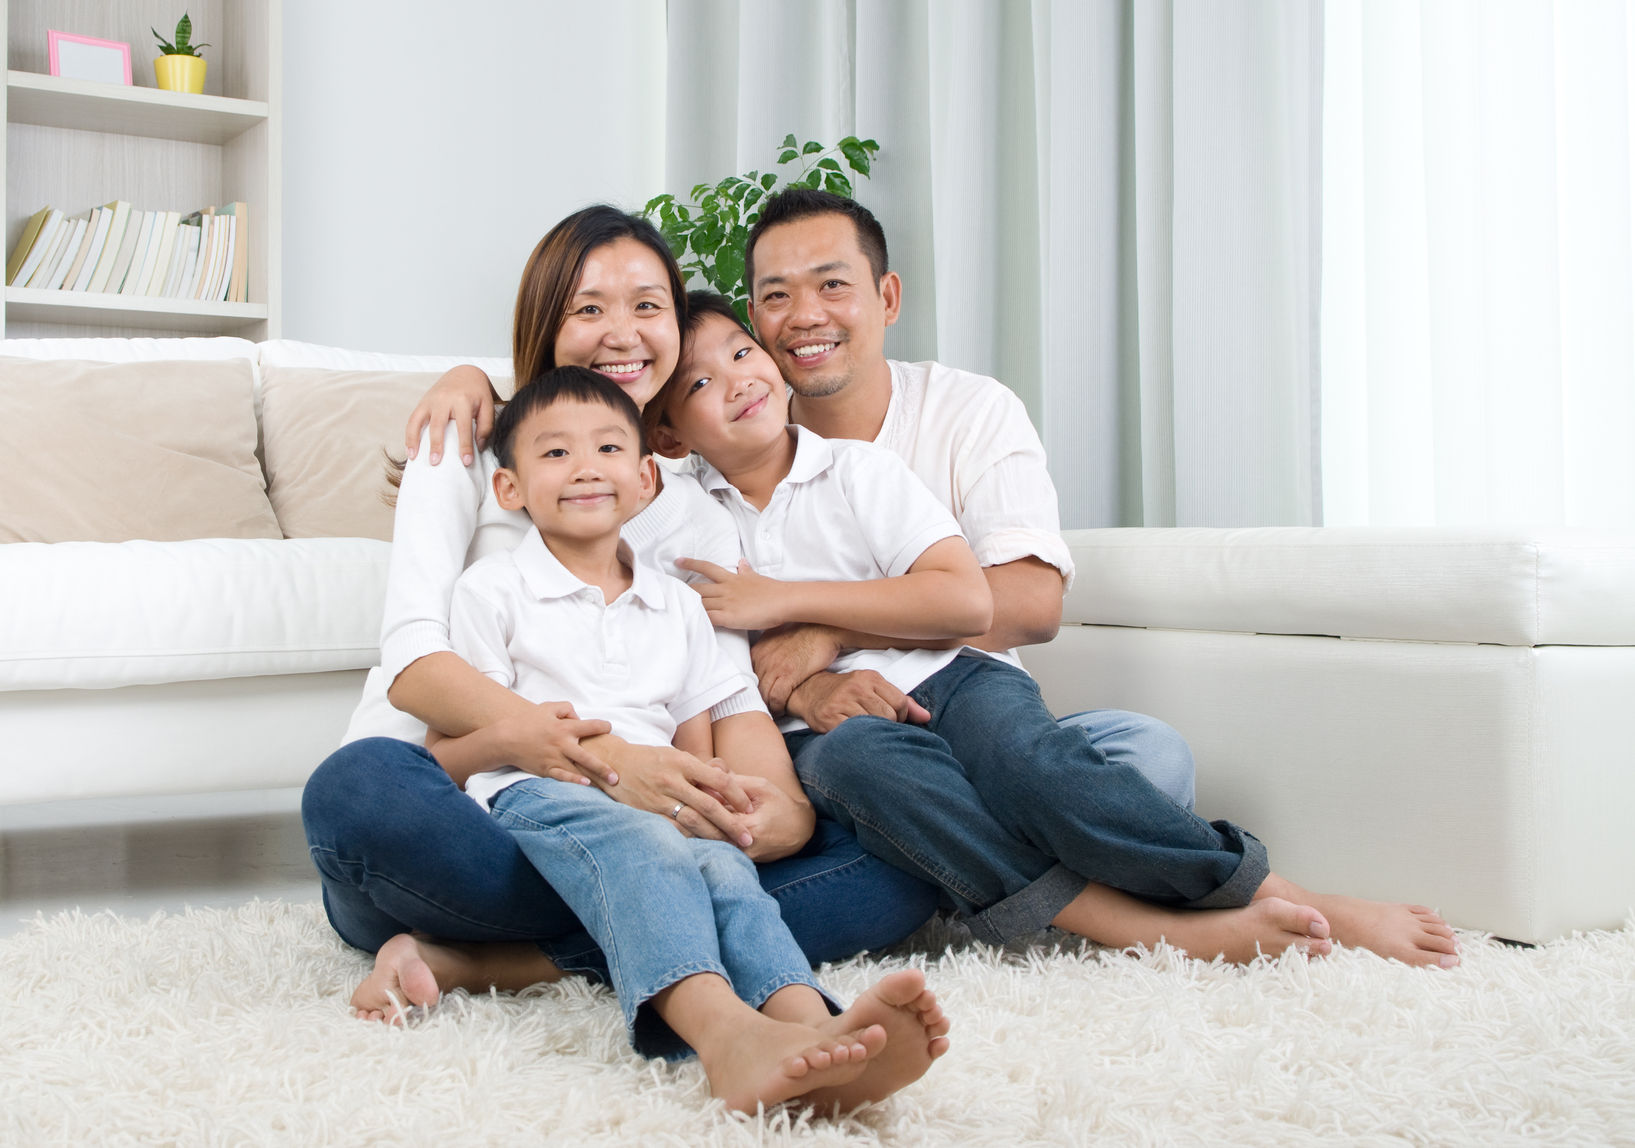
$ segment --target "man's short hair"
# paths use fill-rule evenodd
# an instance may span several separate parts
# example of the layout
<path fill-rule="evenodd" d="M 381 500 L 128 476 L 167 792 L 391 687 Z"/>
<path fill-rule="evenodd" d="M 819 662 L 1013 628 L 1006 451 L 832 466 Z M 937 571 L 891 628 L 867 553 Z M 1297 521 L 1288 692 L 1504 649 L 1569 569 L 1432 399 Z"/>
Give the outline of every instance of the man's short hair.
<path fill-rule="evenodd" d="M 603 404 L 625 418 L 634 431 L 642 456 L 650 453 L 644 436 L 640 411 L 628 394 L 597 372 L 582 366 L 562 366 L 548 370 L 518 390 L 513 398 L 496 417 L 492 437 L 492 448 L 500 465 L 507 469 L 514 469 L 514 441 L 517 430 L 526 418 L 561 401 L 572 401 Z"/>
<path fill-rule="evenodd" d="M 759 238 L 769 228 L 817 215 L 836 214 L 849 218 L 853 223 L 860 248 L 867 259 L 876 289 L 889 268 L 886 240 L 882 227 L 871 211 L 853 199 L 813 188 L 789 187 L 766 200 L 759 217 L 749 232 L 745 254 L 745 286 L 752 302 L 754 298 L 754 251 Z"/>

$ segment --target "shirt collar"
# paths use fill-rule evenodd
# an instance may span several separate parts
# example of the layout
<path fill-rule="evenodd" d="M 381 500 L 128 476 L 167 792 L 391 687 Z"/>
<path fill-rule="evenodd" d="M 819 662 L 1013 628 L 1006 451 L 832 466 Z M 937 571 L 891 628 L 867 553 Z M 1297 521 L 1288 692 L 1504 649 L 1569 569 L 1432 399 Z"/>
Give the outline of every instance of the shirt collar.
<path fill-rule="evenodd" d="M 830 441 L 802 426 L 791 424 L 786 431 L 795 438 L 796 451 L 790 470 L 782 482 L 799 483 L 809 481 L 825 472 L 834 462 L 834 447 Z M 701 459 L 697 478 L 706 490 L 711 492 L 734 489 L 724 475 L 715 466 Z"/>
<path fill-rule="evenodd" d="M 528 590 L 536 599 L 545 600 L 565 598 L 588 588 L 587 584 L 567 570 L 545 544 L 537 528 L 530 528 L 514 551 L 514 559 Z M 664 597 L 660 573 L 636 561 L 629 545 L 621 539 L 617 555 L 634 573 L 630 592 L 646 606 L 656 609 L 664 609 Z"/>

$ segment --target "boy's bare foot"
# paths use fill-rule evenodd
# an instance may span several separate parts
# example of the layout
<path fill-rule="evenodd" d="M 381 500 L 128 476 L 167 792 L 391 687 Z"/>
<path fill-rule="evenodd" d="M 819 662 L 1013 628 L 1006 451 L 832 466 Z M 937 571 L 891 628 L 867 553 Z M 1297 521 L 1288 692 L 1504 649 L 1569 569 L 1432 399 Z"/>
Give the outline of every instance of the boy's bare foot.
<path fill-rule="evenodd" d="M 753 1114 L 759 1105 L 771 1106 L 806 1095 L 814 1090 L 841 1086 L 859 1077 L 870 1060 L 886 1047 L 887 1031 L 878 1023 L 843 1032 L 824 1032 L 808 1026 L 757 1015 L 743 1024 L 733 1040 L 716 1043 L 709 1054 L 699 1053 L 713 1095 L 735 1110 Z"/>
<path fill-rule="evenodd" d="M 1346 945 L 1368 949 L 1382 956 L 1415 966 L 1451 968 L 1460 964 L 1453 930 L 1437 912 L 1425 906 L 1373 901 L 1350 896 L 1331 894 L 1313 894 L 1273 874 L 1266 879 L 1256 896 L 1272 891 L 1273 896 L 1294 899 L 1317 909 L 1329 920 L 1334 940 Z"/>
<path fill-rule="evenodd" d="M 563 974 L 535 945 L 515 943 L 483 945 L 445 944 L 415 934 L 401 934 L 390 939 L 378 952 L 374 969 L 356 989 L 350 1001 L 355 1016 L 363 1020 L 399 1022 L 408 1008 L 435 1006 L 444 989 L 465 988 L 469 991 L 486 991 L 491 987 L 509 991 L 560 978 Z"/>
<path fill-rule="evenodd" d="M 919 970 L 909 969 L 891 973 L 866 990 L 846 1011 L 817 1026 L 824 1031 L 846 1032 L 869 1026 L 883 1028 L 886 1034 L 885 1050 L 870 1058 L 854 1081 L 810 1090 L 801 1099 L 813 1105 L 849 1110 L 867 1102 L 880 1100 L 923 1076 L 935 1059 L 948 1052 L 950 1023 Z"/>
<path fill-rule="evenodd" d="M 1175 909 L 1144 902 L 1108 887 L 1089 884 L 1051 923 L 1104 945 L 1121 949 L 1138 945 L 1151 946 L 1161 940 L 1197 959 L 1212 960 L 1218 956 L 1234 963 L 1246 963 L 1261 955 L 1276 956 L 1290 948 L 1314 956 L 1326 955 L 1331 950 L 1330 925 L 1318 909 L 1280 897 L 1267 896 L 1241 908 L 1210 910 Z"/>

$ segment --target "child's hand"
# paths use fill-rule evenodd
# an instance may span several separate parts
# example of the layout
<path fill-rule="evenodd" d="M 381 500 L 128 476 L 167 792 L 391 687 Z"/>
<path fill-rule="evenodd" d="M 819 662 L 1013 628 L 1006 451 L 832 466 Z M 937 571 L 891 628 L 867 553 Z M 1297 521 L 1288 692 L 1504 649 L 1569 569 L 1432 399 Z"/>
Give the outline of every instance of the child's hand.
<path fill-rule="evenodd" d="M 676 566 L 711 579 L 708 583 L 694 586 L 702 600 L 711 623 L 717 627 L 742 630 L 760 630 L 770 628 L 789 620 L 791 584 L 755 573 L 746 560 L 740 560 L 736 574 L 705 560 L 683 558 L 676 561 Z"/>

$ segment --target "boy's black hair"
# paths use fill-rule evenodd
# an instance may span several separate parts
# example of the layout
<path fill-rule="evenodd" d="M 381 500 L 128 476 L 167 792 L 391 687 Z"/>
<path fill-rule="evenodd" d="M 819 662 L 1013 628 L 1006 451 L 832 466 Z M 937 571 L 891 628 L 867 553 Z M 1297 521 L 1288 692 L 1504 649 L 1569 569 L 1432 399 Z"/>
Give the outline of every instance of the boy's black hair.
<path fill-rule="evenodd" d="M 492 448 L 500 465 L 507 469 L 514 469 L 514 440 L 517 429 L 528 416 L 564 400 L 601 404 L 610 408 L 625 418 L 635 432 L 641 455 L 650 453 L 643 431 L 641 412 L 627 393 L 597 372 L 581 366 L 561 366 L 548 370 L 518 390 L 497 416 L 492 435 Z"/>
<path fill-rule="evenodd" d="M 889 268 L 887 247 L 883 228 L 870 210 L 853 199 L 813 188 L 789 187 L 765 200 L 759 217 L 750 230 L 745 248 L 745 287 L 750 299 L 754 300 L 754 251 L 759 238 L 768 228 L 810 217 L 827 214 L 838 214 L 849 218 L 854 225 L 860 249 L 867 259 L 876 289 Z"/>

